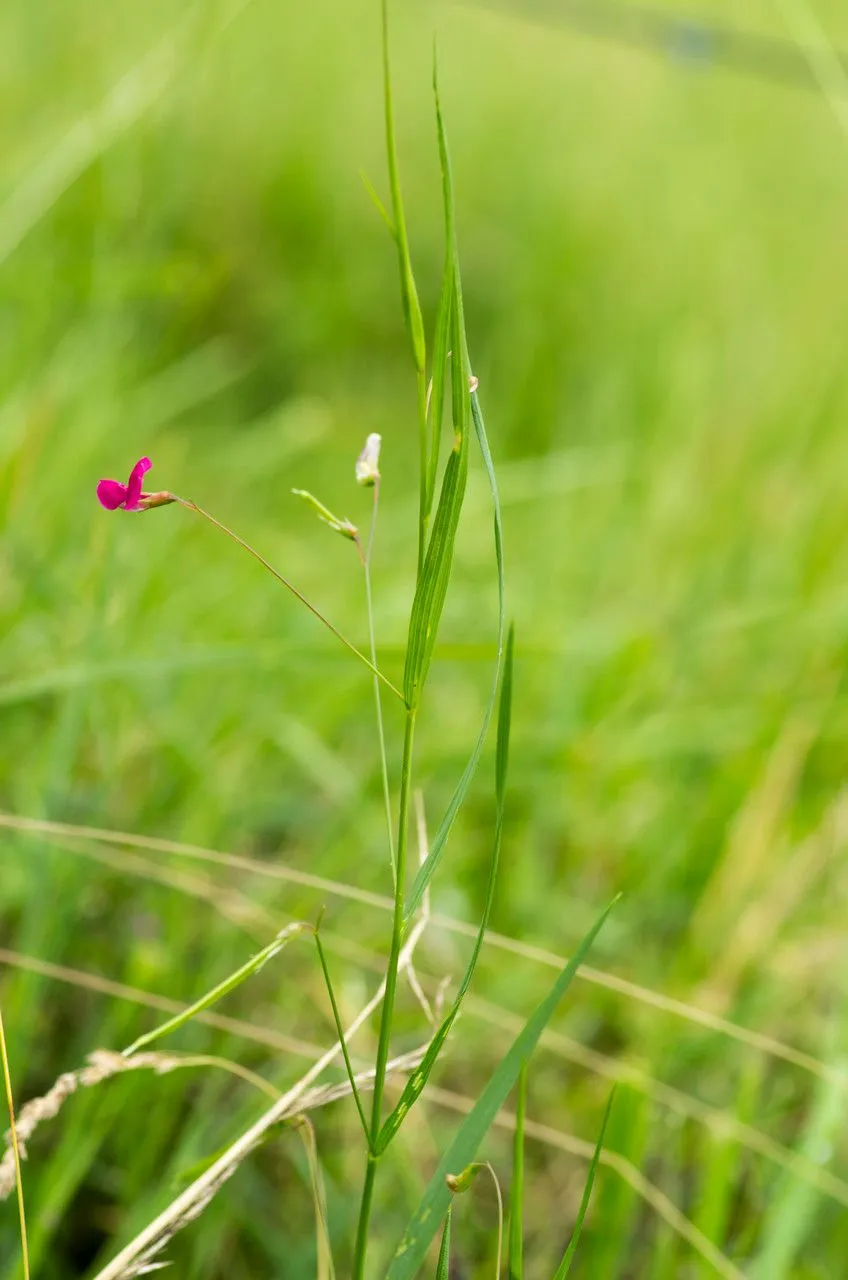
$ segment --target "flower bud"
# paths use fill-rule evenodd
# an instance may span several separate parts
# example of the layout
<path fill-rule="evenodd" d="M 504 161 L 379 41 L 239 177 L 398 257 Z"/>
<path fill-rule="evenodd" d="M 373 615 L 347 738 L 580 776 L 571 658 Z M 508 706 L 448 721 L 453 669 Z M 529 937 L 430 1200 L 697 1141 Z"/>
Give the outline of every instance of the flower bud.
<path fill-rule="evenodd" d="M 357 460 L 355 468 L 356 482 L 363 487 L 371 487 L 380 479 L 379 462 L 381 443 L 381 435 L 377 433 L 370 433 L 367 438 L 364 447 Z"/>

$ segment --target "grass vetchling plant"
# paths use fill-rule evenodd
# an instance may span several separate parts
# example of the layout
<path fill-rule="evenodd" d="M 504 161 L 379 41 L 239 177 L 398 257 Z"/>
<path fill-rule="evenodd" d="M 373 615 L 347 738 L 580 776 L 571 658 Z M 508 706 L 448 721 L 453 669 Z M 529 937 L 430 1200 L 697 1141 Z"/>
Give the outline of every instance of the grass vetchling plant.
<path fill-rule="evenodd" d="M 503 540 L 497 484 L 466 332 L 449 151 L 435 75 L 434 88 L 444 216 L 445 258 L 432 342 L 428 342 L 410 254 L 398 168 L 389 65 L 386 1 L 382 0 L 384 98 L 390 203 L 382 212 L 397 249 L 402 307 L 412 355 L 420 464 L 416 572 L 401 685 L 397 685 L 379 668 L 374 623 L 371 568 L 381 490 L 379 434 L 370 434 L 353 470 L 358 484 L 373 494 L 368 534 L 306 490 L 294 490 L 330 529 L 353 543 L 362 569 L 369 636 L 367 654 L 355 646 L 294 584 L 232 530 L 193 501 L 166 490 L 147 492 L 142 483 L 152 464 L 145 456 L 135 464 L 126 483 L 101 479 L 96 496 L 109 511 L 143 512 L 174 503 L 202 517 L 255 559 L 304 606 L 369 670 L 373 683 L 393 903 L 387 965 L 380 988 L 350 1027 L 344 1026 L 318 921 L 292 923 L 243 965 L 184 1010 L 96 1066 L 86 1084 L 141 1064 L 169 1071 L 180 1059 L 149 1048 L 232 991 L 296 939 L 313 937 L 339 1040 L 286 1095 L 277 1096 L 256 1123 L 199 1172 L 186 1189 L 100 1272 L 97 1280 L 117 1280 L 154 1266 L 169 1238 L 194 1219 L 252 1150 L 282 1119 L 297 1124 L 307 1152 L 318 1226 L 319 1275 L 333 1274 L 332 1254 L 314 1130 L 306 1112 L 340 1093 L 311 1088 L 323 1069 L 341 1053 L 348 1079 L 340 1094 L 352 1096 L 361 1123 L 363 1158 L 361 1192 L 351 1271 L 356 1280 L 374 1271 L 374 1200 L 381 1168 L 440 1058 L 473 979 L 492 910 L 501 851 L 508 768 L 514 649 L 512 630 L 507 628 Z M 490 693 L 469 758 L 415 875 L 411 866 L 416 726 L 428 684 L 452 570 L 460 517 L 474 448 L 482 461 L 491 492 L 498 599 L 496 654 Z M 392 1041 L 399 984 L 406 974 L 414 985 L 413 953 L 426 925 L 428 890 L 445 854 L 451 830 L 477 770 L 493 718 L 498 723 L 495 757 L 495 818 L 483 907 L 471 954 L 455 993 L 435 1020 L 432 1037 L 421 1050 L 392 1059 Z M 519 1084 L 508 1242 L 509 1276 L 522 1275 L 523 1126 L 528 1060 L 606 915 L 605 911 L 573 954 L 492 1075 L 440 1161 L 387 1267 L 390 1280 L 405 1280 L 418 1272 L 438 1231 L 443 1229 L 437 1274 L 448 1276 L 453 1197 L 473 1187 L 478 1170 L 489 1169 L 500 1203 L 497 1258 L 501 1259 L 503 1213 L 499 1181 L 492 1166 L 476 1158 L 487 1132 L 510 1091 Z M 353 1034 L 376 1011 L 379 1027 L 374 1068 L 357 1076 L 347 1044 Z M 384 719 L 398 711 L 403 729 L 396 817 L 391 789 Z M 566 1276 L 587 1206 L 603 1129 L 572 1240 L 555 1275 Z M 405 1083 L 393 1106 L 387 1106 L 387 1082 L 393 1073 L 405 1073 Z M 37 1109 L 23 1119 L 27 1135 L 38 1120 Z M 219 1066 L 239 1072 L 238 1065 L 214 1059 Z"/>

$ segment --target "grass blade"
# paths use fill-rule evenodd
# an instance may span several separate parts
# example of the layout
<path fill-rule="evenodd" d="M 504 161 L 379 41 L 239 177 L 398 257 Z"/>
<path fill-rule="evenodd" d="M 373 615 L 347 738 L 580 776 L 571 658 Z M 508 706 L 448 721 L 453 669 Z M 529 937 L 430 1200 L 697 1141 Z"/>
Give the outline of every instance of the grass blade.
<path fill-rule="evenodd" d="M 411 1108 L 419 1097 L 435 1065 L 470 986 L 482 947 L 492 908 L 502 840 L 509 738 L 511 721 L 514 633 L 511 627 L 507 645 L 507 653 L 501 690 L 496 761 L 496 784 L 497 806 L 494 840 L 482 917 L 470 959 L 453 1003 L 434 1036 L 420 1065 L 409 1078 L 398 1102 L 381 1129 L 375 1149 L 378 1156 L 388 1146 Z"/>
<path fill-rule="evenodd" d="M 524 1126 L 526 1111 L 527 1077 L 527 1066 L 525 1062 L 519 1073 L 517 1094 L 516 1123 L 514 1138 L 512 1182 L 510 1194 L 508 1273 L 509 1280 L 523 1280 L 523 1202 L 524 1158 Z"/>
<path fill-rule="evenodd" d="M 445 1179 L 453 1169 L 463 1168 L 471 1162 L 504 1101 L 515 1084 L 523 1064 L 528 1061 L 542 1033 L 615 902 L 607 907 L 581 942 L 572 957 L 557 977 L 550 991 L 531 1016 L 496 1069 L 473 1109 L 467 1116 L 433 1176 L 389 1266 L 388 1280 L 413 1280 L 424 1261 L 427 1250 L 450 1201 L 451 1193 Z"/>
<path fill-rule="evenodd" d="M 450 1268 L 450 1245 L 452 1204 L 449 1203 L 445 1219 L 436 1275 L 436 1280 L 449 1280 Z"/>
<path fill-rule="evenodd" d="M 273 941 L 263 948 L 247 962 L 191 1005 L 158 1027 L 139 1037 L 123 1051 L 123 1056 L 128 1057 L 187 1023 L 197 1014 L 205 1010 L 257 972 L 292 940 L 304 932 L 312 932 L 312 925 L 296 922 L 287 926 L 277 934 Z"/>
<path fill-rule="evenodd" d="M 492 689 L 475 745 L 432 842 L 430 854 L 418 873 L 410 891 L 405 914 L 407 924 L 418 908 L 439 864 L 452 828 L 478 766 L 493 715 L 504 657 L 506 626 L 505 585 L 501 509 L 495 472 L 478 397 L 475 391 L 471 396 L 472 416 L 492 495 L 494 518 L 494 534 L 498 587 L 497 654 Z"/>
<path fill-rule="evenodd" d="M 467 433 L 458 442 L 448 461 L 443 480 L 442 489 L 430 539 L 417 585 L 410 618 L 403 687 L 404 700 L 410 709 L 417 708 L 430 663 L 452 569 L 457 528 L 466 488 L 468 468 L 468 438 Z"/>
<path fill-rule="evenodd" d="M 444 413 L 444 403 L 448 372 L 448 351 L 452 320 L 453 284 L 453 247 L 448 243 L 434 334 L 432 365 L 432 380 L 429 402 L 430 426 L 430 441 L 424 514 L 425 519 L 429 519 L 435 495 L 441 436 Z"/>
<path fill-rule="evenodd" d="M 578 1245 L 584 1220 L 587 1212 L 599 1161 L 603 1146 L 603 1142 L 616 1091 L 613 1086 L 606 1106 L 599 1135 L 589 1168 L 575 1224 L 569 1244 L 554 1276 L 554 1280 L 565 1280 L 570 1270 L 572 1261 Z"/>

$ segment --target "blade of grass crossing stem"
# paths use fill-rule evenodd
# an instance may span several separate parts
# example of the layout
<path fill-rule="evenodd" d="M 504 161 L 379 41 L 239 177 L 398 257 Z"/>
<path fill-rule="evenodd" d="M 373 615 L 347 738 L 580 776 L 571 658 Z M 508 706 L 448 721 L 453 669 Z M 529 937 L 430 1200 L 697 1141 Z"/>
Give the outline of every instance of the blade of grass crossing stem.
<path fill-rule="evenodd" d="M 518 1080 L 511 1191 L 510 1196 L 509 1230 L 508 1245 L 508 1280 L 522 1280 L 523 1274 L 523 1194 L 524 1172 L 524 1129 L 526 1110 L 527 1080 L 527 1063 L 521 1067 Z"/>
<path fill-rule="evenodd" d="M 577 1216 L 569 1244 L 554 1276 L 554 1280 L 565 1280 L 569 1273 L 574 1256 L 576 1252 L 589 1204 L 600 1157 L 602 1151 L 604 1138 L 616 1091 L 614 1086 L 611 1092 L 606 1106 L 598 1138 L 588 1172 Z"/>
<path fill-rule="evenodd" d="M 413 882 L 405 912 L 407 924 L 418 908 L 439 864 L 456 817 L 467 793 L 477 768 L 493 715 L 504 656 L 506 627 L 505 584 L 501 511 L 496 477 L 478 396 L 475 392 L 471 397 L 472 416 L 491 491 L 494 515 L 494 535 L 498 588 L 497 655 L 492 688 L 475 745 L 432 842 L 429 855 Z"/>
<path fill-rule="evenodd" d="M 316 1249 L 317 1255 L 316 1280 L 334 1280 L 335 1274 L 329 1232 L 326 1198 L 314 1127 L 308 1117 L 300 1116 L 294 1123 L 305 1149 L 316 1221 Z"/>
<path fill-rule="evenodd" d="M 448 1207 L 451 1193 L 446 1181 L 448 1174 L 471 1163 L 503 1103 L 515 1084 L 522 1066 L 529 1060 L 542 1033 L 617 899 L 607 907 L 581 942 L 572 957 L 557 977 L 550 991 L 531 1016 L 496 1069 L 473 1109 L 467 1116 L 433 1176 L 415 1213 L 409 1223 L 388 1270 L 388 1280 L 413 1280 L 424 1261 L 428 1248 Z"/>
<path fill-rule="evenodd" d="M 452 1205 L 449 1203 L 445 1219 L 437 1267 L 436 1280 L 449 1280 L 450 1268 L 450 1248 Z"/>
<path fill-rule="evenodd" d="M 184 1025 L 198 1013 L 208 1008 L 256 973 L 291 941 L 304 932 L 313 933 L 312 925 L 296 922 L 281 930 L 275 939 L 237 970 L 191 1005 L 153 1030 L 139 1037 L 123 1051 L 123 1056 L 127 1058 L 139 1050 Z"/>
<path fill-rule="evenodd" d="M 410 336 L 416 369 L 423 377 L 426 367 L 426 344 L 423 320 L 412 268 L 399 176 L 390 75 L 388 29 L 388 0 L 382 0 L 382 20 L 384 99 L 387 157 L 395 239 L 397 246 L 403 310 Z"/>
<path fill-rule="evenodd" d="M 420 1065 L 409 1078 L 395 1107 L 384 1123 L 376 1144 L 376 1154 L 382 1153 L 392 1140 L 409 1111 L 422 1092 L 439 1056 L 470 986 L 482 947 L 491 913 L 497 876 L 502 838 L 511 715 L 514 642 L 514 629 L 510 627 L 501 689 L 496 760 L 496 792 L 497 802 L 494 840 L 482 917 L 470 959 L 454 1000 L 431 1042 Z"/>

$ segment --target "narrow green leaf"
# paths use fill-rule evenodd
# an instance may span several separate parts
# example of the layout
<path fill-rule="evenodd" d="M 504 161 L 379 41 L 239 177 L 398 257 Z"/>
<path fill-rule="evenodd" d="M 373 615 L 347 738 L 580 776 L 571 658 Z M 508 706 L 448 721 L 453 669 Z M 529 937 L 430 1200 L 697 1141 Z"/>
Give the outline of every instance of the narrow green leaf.
<path fill-rule="evenodd" d="M 292 940 L 304 932 L 312 932 L 312 926 L 298 922 L 287 926 L 277 934 L 274 940 L 243 965 L 187 1008 L 153 1030 L 139 1037 L 122 1052 L 126 1058 L 187 1023 L 198 1013 L 208 1008 L 257 972 Z"/>
<path fill-rule="evenodd" d="M 394 231 L 398 255 L 402 302 L 405 318 L 410 336 L 416 369 L 423 377 L 426 367 L 426 343 L 423 320 L 412 267 L 400 185 L 395 133 L 389 59 L 387 0 L 382 1 L 382 15 L 384 95 L 387 159 L 394 222 Z"/>
<path fill-rule="evenodd" d="M 320 937 L 320 922 L 315 928 L 314 935 L 320 963 L 332 1010 L 337 1033 L 352 1093 L 369 1150 L 371 1149 L 370 1128 L 353 1071 L 343 1025 L 334 992 L 324 949 Z"/>
<path fill-rule="evenodd" d="M 468 439 L 467 434 L 451 454 L 445 471 L 439 503 L 421 574 L 418 579 L 410 617 L 403 687 L 404 699 L 410 710 L 417 707 L 430 664 L 452 569 L 457 528 L 466 488 L 468 468 Z"/>
<path fill-rule="evenodd" d="M 467 793 L 479 762 L 494 712 L 503 661 L 506 627 L 505 586 L 501 511 L 496 477 L 477 392 L 471 395 L 472 416 L 492 495 L 494 518 L 494 535 L 498 588 L 497 654 L 492 689 L 475 745 L 434 837 L 428 858 L 419 871 L 413 883 L 405 910 L 405 920 L 408 924 L 421 902 L 438 867 L 457 815 Z"/>
<path fill-rule="evenodd" d="M 470 959 L 454 1000 L 432 1040 L 421 1063 L 408 1079 L 397 1104 L 385 1121 L 378 1137 L 375 1150 L 378 1155 L 384 1151 L 395 1135 L 424 1088 L 444 1045 L 470 986 L 483 943 L 493 904 L 502 839 L 505 801 L 505 785 L 511 717 L 513 674 L 514 630 L 511 626 L 508 638 L 500 701 L 496 763 L 496 787 L 497 799 L 495 831 L 482 917 Z"/>
<path fill-rule="evenodd" d="M 448 350 L 452 319 L 453 279 L 453 250 L 451 245 L 447 245 L 445 263 L 434 333 L 432 375 L 429 403 L 430 427 L 431 431 L 428 461 L 428 471 L 425 495 L 425 519 L 429 518 L 435 496 L 444 412 L 444 403 L 448 372 Z"/>
<path fill-rule="evenodd" d="M 616 1091 L 613 1086 L 606 1106 L 600 1131 L 588 1172 L 575 1224 L 569 1244 L 554 1276 L 554 1280 L 565 1280 L 570 1270 L 572 1261 L 576 1251 L 590 1200 L 599 1161 L 603 1146 L 603 1142 Z"/>
<path fill-rule="evenodd" d="M 527 1079 L 527 1063 L 519 1071 L 514 1140 L 512 1180 L 510 1194 L 508 1251 L 508 1280 L 522 1280 L 523 1274 L 523 1195 L 524 1173 L 524 1129 L 526 1109 Z"/>
<path fill-rule="evenodd" d="M 429 1246 L 450 1201 L 451 1193 L 445 1180 L 448 1173 L 457 1168 L 462 1169 L 473 1160 L 500 1107 L 515 1084 L 522 1065 L 528 1061 L 542 1033 L 615 902 L 605 909 L 556 979 L 550 991 L 531 1016 L 496 1069 L 473 1109 L 467 1116 L 429 1183 L 421 1202 L 410 1222 L 389 1267 L 388 1280 L 412 1280 L 423 1263 Z"/>
<path fill-rule="evenodd" d="M 450 1271 L 450 1247 L 452 1203 L 449 1203 L 446 1214 L 437 1268 L 436 1280 L 448 1280 Z"/>

